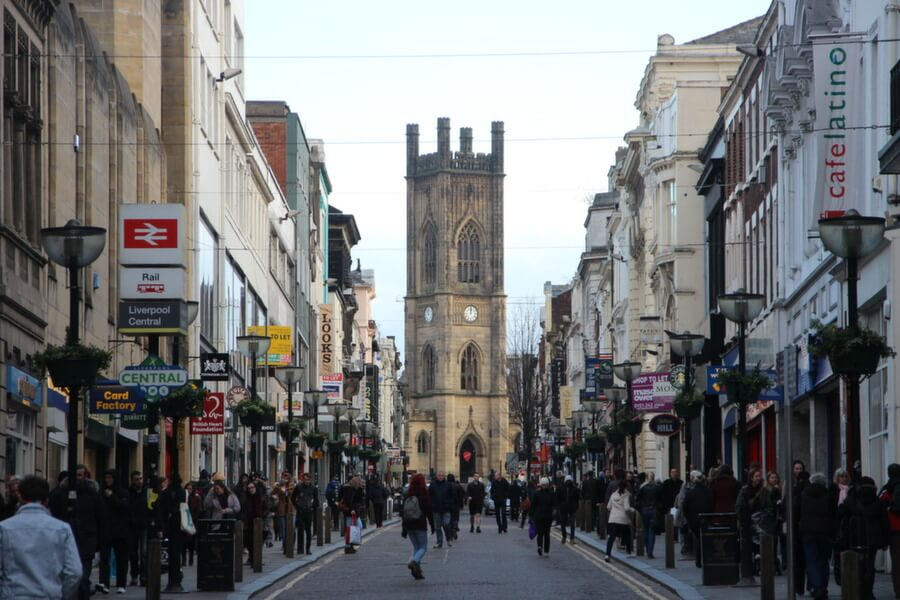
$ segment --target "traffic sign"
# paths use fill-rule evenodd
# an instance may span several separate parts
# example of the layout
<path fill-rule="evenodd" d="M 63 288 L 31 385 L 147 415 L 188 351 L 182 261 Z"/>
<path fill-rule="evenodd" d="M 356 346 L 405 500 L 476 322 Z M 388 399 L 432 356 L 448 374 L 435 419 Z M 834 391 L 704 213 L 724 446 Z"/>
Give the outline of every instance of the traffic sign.
<path fill-rule="evenodd" d="M 138 204 L 130 203 L 119 205 L 119 228 L 120 234 L 119 262 L 123 265 L 161 265 L 184 266 L 184 241 L 186 237 L 184 229 L 185 206 L 178 204 Z"/>
<path fill-rule="evenodd" d="M 119 373 L 119 382 L 124 386 L 139 388 L 146 396 L 148 402 L 155 402 L 188 383 L 188 372 L 180 366 L 166 364 L 158 357 L 150 356 L 140 365 L 134 365 L 126 367 Z"/>

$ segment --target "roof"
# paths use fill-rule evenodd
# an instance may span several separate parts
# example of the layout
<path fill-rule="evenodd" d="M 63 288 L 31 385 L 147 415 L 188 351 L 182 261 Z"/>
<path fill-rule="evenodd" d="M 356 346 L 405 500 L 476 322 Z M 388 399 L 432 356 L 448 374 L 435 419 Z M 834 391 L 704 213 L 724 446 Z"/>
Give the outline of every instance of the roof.
<path fill-rule="evenodd" d="M 685 45 L 726 44 L 733 44 L 737 45 L 746 44 L 752 44 L 755 40 L 757 32 L 763 20 L 764 15 L 751 19 L 703 37 L 698 38 L 685 43 Z"/>

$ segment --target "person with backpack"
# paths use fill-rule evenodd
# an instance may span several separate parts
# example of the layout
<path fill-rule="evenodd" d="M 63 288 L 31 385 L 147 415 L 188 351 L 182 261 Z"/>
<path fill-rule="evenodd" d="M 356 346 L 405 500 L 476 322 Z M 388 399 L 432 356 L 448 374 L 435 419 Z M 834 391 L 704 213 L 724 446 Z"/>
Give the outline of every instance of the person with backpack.
<path fill-rule="evenodd" d="M 880 490 L 879 497 L 886 507 L 889 524 L 889 552 L 892 565 L 900 565 L 900 464 L 892 463 L 887 468 L 888 480 Z M 893 589 L 895 597 L 900 598 L 900 568 L 892 568 L 891 576 Z"/>
<path fill-rule="evenodd" d="M 296 514 L 297 554 L 311 554 L 312 528 L 316 513 L 319 507 L 318 490 L 312 483 L 310 474 L 304 473 L 299 484 L 294 489 L 291 495 L 291 502 L 295 509 Z"/>
<path fill-rule="evenodd" d="M 406 497 L 403 502 L 401 511 L 402 521 L 402 537 L 408 537 L 413 547 L 413 553 L 407 565 L 413 577 L 418 580 L 424 578 L 421 565 L 422 560 L 427 551 L 429 525 L 434 531 L 433 512 L 430 494 L 423 474 L 417 473 L 411 477 Z"/>

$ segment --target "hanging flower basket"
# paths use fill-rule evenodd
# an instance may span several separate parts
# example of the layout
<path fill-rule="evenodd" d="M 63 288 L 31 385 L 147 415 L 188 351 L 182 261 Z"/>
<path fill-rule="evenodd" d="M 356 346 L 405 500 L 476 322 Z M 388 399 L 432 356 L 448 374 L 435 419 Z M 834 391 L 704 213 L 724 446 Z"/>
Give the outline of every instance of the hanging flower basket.
<path fill-rule="evenodd" d="M 571 458 L 576 459 L 580 457 L 586 452 L 587 448 L 586 444 L 578 441 L 574 441 L 565 448 L 565 454 Z"/>
<path fill-rule="evenodd" d="M 203 413 L 203 404 L 205 399 L 209 392 L 204 387 L 189 383 L 171 392 L 166 396 L 159 399 L 157 406 L 161 415 L 169 418 L 176 419 L 191 417 L 200 417 Z"/>
<path fill-rule="evenodd" d="M 44 351 L 36 353 L 33 357 L 34 367 L 40 372 L 49 372 L 55 386 L 66 388 L 91 387 L 96 381 L 100 372 L 108 368 L 112 358 L 112 353 L 101 348 L 80 344 L 74 345 L 48 345 Z"/>
<path fill-rule="evenodd" d="M 752 371 L 743 375 L 736 369 L 728 369 L 720 370 L 716 376 L 718 382 L 725 390 L 729 402 L 739 404 L 750 404 L 757 401 L 763 389 L 772 388 L 773 382 L 766 374 L 762 372 L 758 364 Z"/>
<path fill-rule="evenodd" d="M 321 450 L 327 438 L 325 434 L 318 431 L 313 431 L 305 434 L 304 436 L 304 440 L 309 448 L 315 450 Z"/>
<path fill-rule="evenodd" d="M 346 445 L 343 449 L 344 455 L 350 458 L 357 457 L 360 451 L 358 446 L 354 445 Z"/>
<path fill-rule="evenodd" d="M 287 442 L 293 441 L 297 438 L 298 434 L 302 432 L 302 426 L 300 422 L 296 421 L 282 421 L 277 424 L 277 429 L 281 438 Z"/>
<path fill-rule="evenodd" d="M 826 326 L 815 320 L 812 325 L 818 330 L 812 343 L 809 347 L 810 353 L 815 356 L 827 356 L 834 372 L 840 375 L 851 376 L 869 376 L 875 373 L 882 358 L 891 358 L 897 354 L 887 345 L 886 338 L 869 329 L 861 329 L 839 328 L 833 324 Z"/>
<path fill-rule="evenodd" d="M 601 452 L 604 448 L 605 437 L 599 433 L 592 433 L 585 436 L 584 440 L 587 451 L 594 453 L 597 452 Z"/>
<path fill-rule="evenodd" d="M 254 398 L 249 398 L 241 401 L 234 406 L 234 411 L 239 418 L 242 425 L 251 429 L 254 433 L 259 431 L 259 430 L 267 419 L 274 415 L 275 411 L 275 407 L 270 405 L 264 401 L 258 396 Z"/>
<path fill-rule="evenodd" d="M 673 403 L 673 409 L 676 415 L 684 419 L 692 419 L 700 415 L 705 401 L 705 395 L 695 389 L 691 392 L 686 392 L 682 391 L 677 394 Z"/>
<path fill-rule="evenodd" d="M 337 440 L 331 440 L 326 443 L 329 452 L 335 454 L 341 453 L 346 445 L 346 441 L 342 439 Z"/>
<path fill-rule="evenodd" d="M 627 420 L 619 423 L 618 425 L 623 435 L 628 436 L 637 435 L 641 432 L 643 424 L 642 419 L 638 417 L 632 420 Z"/>
<path fill-rule="evenodd" d="M 607 437 L 607 440 L 612 444 L 617 445 L 621 444 L 625 441 L 626 437 L 625 435 L 619 427 L 607 426 L 603 429 Z"/>

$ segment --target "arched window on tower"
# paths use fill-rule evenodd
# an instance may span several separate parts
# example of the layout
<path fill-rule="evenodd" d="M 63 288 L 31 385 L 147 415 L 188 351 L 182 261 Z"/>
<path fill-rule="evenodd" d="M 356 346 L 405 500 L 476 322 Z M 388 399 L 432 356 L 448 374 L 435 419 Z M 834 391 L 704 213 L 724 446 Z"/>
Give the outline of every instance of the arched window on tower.
<path fill-rule="evenodd" d="M 421 431 L 417 437 L 416 444 L 418 454 L 427 454 L 429 451 L 429 444 L 428 435 L 425 431 Z"/>
<path fill-rule="evenodd" d="M 468 344 L 462 354 L 460 371 L 461 377 L 461 386 L 462 390 L 472 392 L 478 391 L 478 377 L 479 357 L 477 348 L 472 344 Z"/>
<path fill-rule="evenodd" d="M 435 352 L 431 345 L 426 345 L 423 351 L 423 375 L 424 391 L 432 391 L 435 387 L 435 378 L 437 362 Z"/>
<path fill-rule="evenodd" d="M 478 230 L 474 223 L 469 221 L 462 230 L 457 241 L 458 281 L 462 283 L 480 283 L 481 252 L 481 244 Z"/>
<path fill-rule="evenodd" d="M 429 223 L 426 227 L 423 239 L 422 272 L 423 281 L 425 286 L 432 287 L 436 284 L 437 260 L 437 240 L 436 229 L 433 223 Z"/>

